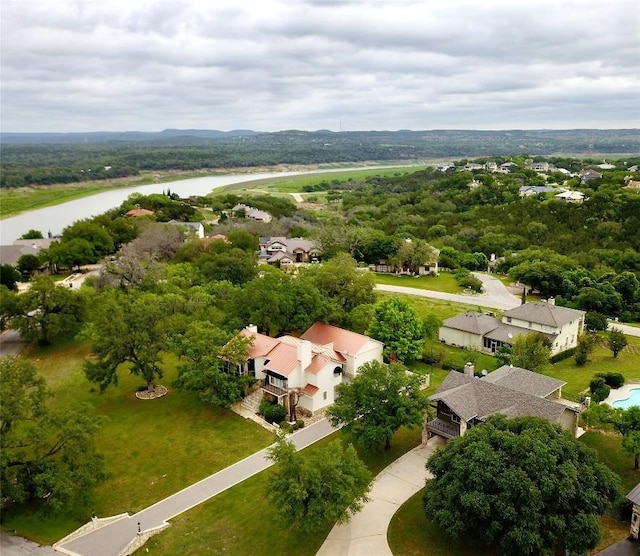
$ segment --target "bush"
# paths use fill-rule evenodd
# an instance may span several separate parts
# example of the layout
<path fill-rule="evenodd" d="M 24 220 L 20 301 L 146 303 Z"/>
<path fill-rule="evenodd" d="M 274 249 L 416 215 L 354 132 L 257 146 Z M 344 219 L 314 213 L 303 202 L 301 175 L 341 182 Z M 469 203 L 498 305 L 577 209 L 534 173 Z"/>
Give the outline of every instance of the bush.
<path fill-rule="evenodd" d="M 601 313 L 595 312 L 587 312 L 585 316 L 585 328 L 589 331 L 603 331 L 607 329 L 608 325 L 607 317 Z"/>
<path fill-rule="evenodd" d="M 561 361 L 571 357 L 576 353 L 576 348 L 574 347 L 554 355 L 550 358 L 550 363 L 554 364 Z"/>
<path fill-rule="evenodd" d="M 596 377 L 590 381 L 590 389 L 592 396 L 592 402 L 598 403 L 602 401 L 607 398 L 610 392 L 610 387 L 606 385 L 604 378 L 600 377 Z"/>
<path fill-rule="evenodd" d="M 272 423 L 278 423 L 284 420 L 286 412 L 283 406 L 266 401 L 262 401 L 259 407 L 259 411 L 267 422 Z"/>
<path fill-rule="evenodd" d="M 624 385 L 625 381 L 624 377 L 621 373 L 613 372 L 608 372 L 606 373 L 598 373 L 594 376 L 604 379 L 606 385 L 610 387 L 615 389 L 619 388 Z"/>
<path fill-rule="evenodd" d="M 305 424 L 303 420 L 302 419 L 298 419 L 297 421 L 296 419 L 296 425 L 298 429 L 304 428 Z"/>
<path fill-rule="evenodd" d="M 293 432 L 294 428 L 291 424 L 284 420 L 279 423 L 280 428 L 286 433 L 288 434 L 292 432 Z"/>
<path fill-rule="evenodd" d="M 469 270 L 463 269 L 459 269 L 455 274 L 455 279 L 458 284 L 459 285 L 464 288 L 468 288 L 474 291 L 478 292 L 482 292 L 482 282 L 471 274 Z"/>
<path fill-rule="evenodd" d="M 454 362 L 448 361 L 443 361 L 441 365 L 442 369 L 445 370 L 451 370 L 459 372 L 463 372 L 463 366 Z"/>
<path fill-rule="evenodd" d="M 586 364 L 588 357 L 587 353 L 584 351 L 579 351 L 579 352 L 575 354 L 575 362 L 577 366 L 583 366 Z"/>

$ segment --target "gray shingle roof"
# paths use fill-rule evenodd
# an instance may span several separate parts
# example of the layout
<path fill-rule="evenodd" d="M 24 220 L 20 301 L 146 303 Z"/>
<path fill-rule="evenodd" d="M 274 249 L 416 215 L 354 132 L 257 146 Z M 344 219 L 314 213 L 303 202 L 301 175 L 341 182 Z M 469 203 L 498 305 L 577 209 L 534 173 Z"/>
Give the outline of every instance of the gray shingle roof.
<path fill-rule="evenodd" d="M 557 306 L 546 302 L 534 302 L 532 303 L 527 303 L 503 312 L 503 317 L 510 317 L 525 321 L 557 327 L 580 318 L 584 317 L 585 313 L 584 311 Z"/>
<path fill-rule="evenodd" d="M 484 377 L 483 380 L 505 388 L 540 397 L 546 397 L 566 384 L 566 382 L 533 372 L 526 369 L 504 365 Z"/>
<path fill-rule="evenodd" d="M 640 504 L 640 483 L 638 483 L 626 496 L 628 500 L 635 504 Z"/>
<path fill-rule="evenodd" d="M 472 311 L 446 319 L 443 323 L 443 327 L 455 329 L 480 335 L 484 335 L 500 326 L 501 322 L 494 317 L 473 311 Z"/>
<path fill-rule="evenodd" d="M 502 413 L 509 417 L 530 416 L 536 416 L 544 418 L 553 423 L 558 423 L 567 407 L 561 404 L 519 391 L 495 384 L 487 380 L 469 377 L 453 370 L 443 382 L 435 393 L 429 399 L 433 401 L 442 401 L 462 419 L 468 421 L 474 417 L 482 421 L 494 413 Z"/>
<path fill-rule="evenodd" d="M 541 332 L 530 329 L 515 326 L 501 323 L 501 325 L 495 329 L 485 334 L 487 338 L 511 344 L 516 336 L 521 335 L 527 335 L 533 333 L 541 333 Z M 542 333 L 553 343 L 558 335 L 553 334 Z"/>

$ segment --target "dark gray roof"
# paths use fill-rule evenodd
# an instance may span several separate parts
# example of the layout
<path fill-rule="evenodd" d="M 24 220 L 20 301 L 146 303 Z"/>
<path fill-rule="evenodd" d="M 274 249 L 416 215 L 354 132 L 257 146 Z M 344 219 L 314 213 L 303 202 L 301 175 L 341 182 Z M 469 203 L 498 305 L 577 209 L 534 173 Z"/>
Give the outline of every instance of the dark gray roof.
<path fill-rule="evenodd" d="M 37 256 L 40 250 L 38 247 L 33 247 L 29 245 L 0 245 L 0 264 L 6 264 L 16 266 L 21 256 L 29 254 Z"/>
<path fill-rule="evenodd" d="M 468 377 L 453 370 L 443 382 L 435 393 L 429 399 L 433 401 L 442 401 L 463 420 L 468 421 L 474 417 L 482 421 L 492 414 L 501 413 L 509 417 L 530 416 L 536 416 L 544 418 L 553 423 L 558 423 L 563 413 L 568 407 L 558 403 L 513 389 L 507 388 L 483 379 Z"/>
<path fill-rule="evenodd" d="M 540 333 L 541 332 L 530 329 L 515 326 L 501 323 L 499 327 L 485 334 L 487 338 L 511 344 L 516 336 L 521 335 L 527 335 L 533 333 Z M 558 335 L 553 334 L 542 333 L 553 343 Z"/>
<path fill-rule="evenodd" d="M 546 397 L 566 384 L 566 382 L 533 372 L 526 369 L 504 365 L 485 376 L 482 380 L 507 388 L 531 395 L 542 397 Z"/>
<path fill-rule="evenodd" d="M 638 483 L 627 495 L 627 499 L 631 501 L 632 503 L 636 504 L 640 504 L 640 483 Z"/>
<path fill-rule="evenodd" d="M 455 329 L 480 335 L 484 335 L 501 325 L 500 321 L 494 317 L 474 311 L 469 312 L 446 319 L 443 323 L 443 327 Z"/>
<path fill-rule="evenodd" d="M 583 311 L 558 306 L 545 302 L 534 302 L 521 305 L 503 312 L 503 317 L 510 317 L 525 321 L 559 327 L 567 323 L 583 317 L 586 313 Z"/>

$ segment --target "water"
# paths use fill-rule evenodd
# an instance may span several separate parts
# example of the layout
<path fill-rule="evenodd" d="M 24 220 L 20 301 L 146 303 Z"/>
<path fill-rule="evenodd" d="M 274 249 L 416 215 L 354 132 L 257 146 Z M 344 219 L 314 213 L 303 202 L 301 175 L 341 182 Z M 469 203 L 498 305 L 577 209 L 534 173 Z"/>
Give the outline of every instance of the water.
<path fill-rule="evenodd" d="M 640 388 L 634 388 L 629 391 L 629 397 L 621 400 L 615 401 L 611 404 L 615 408 L 620 408 L 627 409 L 632 406 L 640 406 Z"/>
<path fill-rule="evenodd" d="M 114 189 L 79 199 L 66 202 L 61 204 L 32 211 L 4 219 L 0 221 L 0 244 L 5 245 L 10 244 L 30 229 L 40 230 L 45 238 L 49 231 L 54 235 L 60 234 L 65 227 L 78 220 L 99 215 L 110 209 L 117 207 L 133 193 L 147 194 L 160 193 L 164 190 L 169 189 L 183 197 L 194 195 L 205 196 L 213 190 L 222 186 L 274 177 L 299 175 L 306 172 L 299 171 L 211 176 L 181 180 L 172 182 Z"/>

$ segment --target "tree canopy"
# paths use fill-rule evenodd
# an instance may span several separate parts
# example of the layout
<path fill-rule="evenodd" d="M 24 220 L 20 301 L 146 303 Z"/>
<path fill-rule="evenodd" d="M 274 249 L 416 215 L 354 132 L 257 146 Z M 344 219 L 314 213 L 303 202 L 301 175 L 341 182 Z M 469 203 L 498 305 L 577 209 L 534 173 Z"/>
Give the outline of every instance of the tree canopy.
<path fill-rule="evenodd" d="M 325 447 L 318 449 L 307 455 L 296 452 L 294 445 L 280 437 L 276 444 L 269 449 L 269 458 L 276 463 L 275 473 L 268 483 L 267 495 L 274 503 L 279 515 L 301 533 L 307 533 L 336 522 L 341 523 L 347 522 L 351 516 L 358 512 L 368 500 L 367 495 L 370 487 L 371 475 L 364 463 L 359 459 L 352 444 L 344 450 L 339 440 L 333 441 Z"/>
<path fill-rule="evenodd" d="M 96 452 L 93 440 L 94 435 L 103 422 L 104 418 L 90 417 L 87 405 L 80 405 L 57 411 L 50 410 L 46 402 L 51 394 L 47 389 L 45 381 L 37 372 L 35 366 L 29 361 L 7 356 L 0 358 L 0 433 L 2 437 L 2 449 L 0 453 L 0 479 L 2 492 L 1 503 L 3 508 L 15 503 L 30 502 L 40 502 L 48 509 L 59 511 L 77 502 L 86 502 L 90 497 L 92 488 L 105 478 L 103 457 Z"/>
<path fill-rule="evenodd" d="M 390 360 L 413 361 L 421 356 L 425 341 L 424 327 L 422 321 L 408 303 L 400 298 L 394 297 L 376 305 L 372 320 L 369 327 L 368 335 L 384 343 L 384 353 Z"/>
<path fill-rule="evenodd" d="M 499 554 L 518 556 L 550 554 L 559 547 L 578 554 L 595 547 L 600 539 L 598 519 L 611 505 L 618 495 L 619 479 L 607 466 L 597 460 L 594 452 L 545 420 L 531 417 L 509 420 L 501 415 L 490 417 L 484 424 L 468 430 L 465 435 L 451 441 L 428 460 L 427 467 L 435 477 L 428 482 L 424 497 L 424 510 L 427 517 L 455 539 L 473 536 L 498 550 Z"/>
<path fill-rule="evenodd" d="M 538 372 L 548 364 L 551 353 L 551 344 L 547 337 L 540 333 L 525 334 L 527 335 L 522 334 L 515 337 L 511 352 L 511 363 L 515 366 Z"/>
<path fill-rule="evenodd" d="M 418 375 L 408 371 L 403 365 L 396 363 L 388 365 L 373 361 L 360 366 L 356 377 L 349 382 L 337 386 L 338 397 L 334 405 L 328 409 L 327 416 L 333 425 L 350 425 L 355 435 L 369 450 L 390 449 L 392 436 L 402 426 L 413 427 L 422 425 L 422 412 L 426 405 L 426 400 L 421 391 L 422 378 Z"/>

